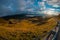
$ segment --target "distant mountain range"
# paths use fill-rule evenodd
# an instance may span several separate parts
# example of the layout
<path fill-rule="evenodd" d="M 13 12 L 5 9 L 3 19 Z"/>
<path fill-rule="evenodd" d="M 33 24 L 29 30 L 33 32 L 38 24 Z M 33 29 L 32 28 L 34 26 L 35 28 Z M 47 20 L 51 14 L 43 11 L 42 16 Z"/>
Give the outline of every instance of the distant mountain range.
<path fill-rule="evenodd" d="M 16 15 L 11 15 L 0 17 L 1 18 L 8 20 L 9 19 L 19 19 L 28 18 L 31 17 L 29 18 L 36 17 L 43 17 L 37 14 L 14 14 Z"/>

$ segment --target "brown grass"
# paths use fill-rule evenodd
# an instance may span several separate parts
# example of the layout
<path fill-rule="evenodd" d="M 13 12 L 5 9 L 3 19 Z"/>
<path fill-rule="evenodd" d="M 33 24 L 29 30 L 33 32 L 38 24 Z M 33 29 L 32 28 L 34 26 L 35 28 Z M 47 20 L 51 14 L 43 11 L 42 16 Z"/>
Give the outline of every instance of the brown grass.
<path fill-rule="evenodd" d="M 36 25 L 39 23 L 33 23 L 30 21 L 25 19 L 20 21 L 21 22 L 18 22 L 14 24 L 8 24 L 8 22 L 3 25 L 0 25 L 0 39 L 2 40 L 6 39 L 7 40 L 25 40 L 23 39 L 28 40 L 34 40 L 35 37 L 37 40 L 39 39 L 39 40 L 44 37 L 47 33 L 53 29 L 56 25 L 57 24 L 55 19 L 54 18 L 50 18 L 52 19 L 47 20 L 47 22 L 41 25 Z M 37 20 L 37 19 L 36 18 L 36 20 Z M 22 35 L 22 36 L 21 37 L 21 35 Z"/>

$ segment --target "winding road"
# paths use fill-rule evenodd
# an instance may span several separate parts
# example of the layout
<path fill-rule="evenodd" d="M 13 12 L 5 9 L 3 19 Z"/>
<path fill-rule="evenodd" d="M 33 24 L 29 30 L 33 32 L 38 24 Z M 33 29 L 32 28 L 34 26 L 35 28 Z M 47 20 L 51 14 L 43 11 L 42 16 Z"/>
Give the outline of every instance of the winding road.
<path fill-rule="evenodd" d="M 60 20 L 58 23 L 59 30 L 57 35 L 55 39 L 56 40 L 60 40 Z"/>
<path fill-rule="evenodd" d="M 60 21 L 57 22 L 56 28 L 53 29 L 52 32 L 50 33 L 50 36 L 48 36 L 48 40 L 60 40 Z M 53 37 L 51 36 L 52 33 Z M 50 37 L 51 36 L 51 37 Z M 52 38 L 51 37 L 52 37 Z M 49 39 L 50 38 L 50 39 Z"/>

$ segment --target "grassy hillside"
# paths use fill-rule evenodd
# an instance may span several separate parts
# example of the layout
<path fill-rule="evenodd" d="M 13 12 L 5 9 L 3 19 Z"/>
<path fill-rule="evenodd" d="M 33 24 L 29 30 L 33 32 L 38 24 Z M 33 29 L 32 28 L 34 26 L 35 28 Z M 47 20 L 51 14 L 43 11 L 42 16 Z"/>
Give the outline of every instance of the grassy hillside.
<path fill-rule="evenodd" d="M 25 18 L 21 20 L 15 19 L 9 19 L 8 21 L 1 18 L 0 19 L 0 39 L 3 40 L 38 40 L 42 39 L 45 35 L 47 35 L 49 31 L 53 29 L 56 25 L 57 24 L 55 19 L 53 18 L 51 18 L 47 20 L 43 20 L 40 18 L 36 18 L 38 17 L 34 18 L 26 18 L 25 20 Z"/>
<path fill-rule="evenodd" d="M 60 19 L 60 14 L 57 16 L 56 17 L 59 21 Z"/>

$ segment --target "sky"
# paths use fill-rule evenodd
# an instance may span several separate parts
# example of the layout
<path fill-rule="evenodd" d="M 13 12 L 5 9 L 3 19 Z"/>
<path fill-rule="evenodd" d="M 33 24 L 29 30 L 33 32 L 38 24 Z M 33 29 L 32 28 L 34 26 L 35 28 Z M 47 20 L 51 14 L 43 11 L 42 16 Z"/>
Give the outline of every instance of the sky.
<path fill-rule="evenodd" d="M 0 17 L 3 16 L 11 15 L 16 14 L 21 14 L 21 12 L 26 13 L 24 12 L 31 14 L 31 13 L 34 14 L 43 14 L 54 15 L 58 15 L 60 12 L 60 0 L 0 0 Z"/>

